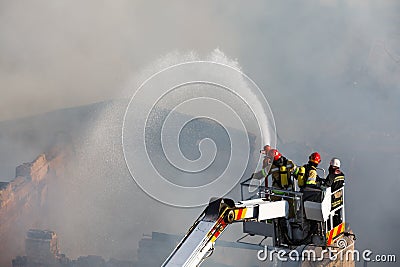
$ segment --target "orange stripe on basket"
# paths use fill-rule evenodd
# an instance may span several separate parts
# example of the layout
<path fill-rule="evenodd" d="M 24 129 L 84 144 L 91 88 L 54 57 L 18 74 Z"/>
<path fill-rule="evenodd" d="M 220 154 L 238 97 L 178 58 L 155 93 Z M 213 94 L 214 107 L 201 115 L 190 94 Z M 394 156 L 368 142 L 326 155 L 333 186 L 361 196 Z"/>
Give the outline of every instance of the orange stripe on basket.
<path fill-rule="evenodd" d="M 343 223 L 341 223 L 338 227 L 335 237 L 336 236 L 340 234 L 342 229 Z"/>
<path fill-rule="evenodd" d="M 330 232 L 328 240 L 327 245 L 330 245 L 332 241 L 332 237 L 335 230 L 336 229 L 332 229 Z"/>

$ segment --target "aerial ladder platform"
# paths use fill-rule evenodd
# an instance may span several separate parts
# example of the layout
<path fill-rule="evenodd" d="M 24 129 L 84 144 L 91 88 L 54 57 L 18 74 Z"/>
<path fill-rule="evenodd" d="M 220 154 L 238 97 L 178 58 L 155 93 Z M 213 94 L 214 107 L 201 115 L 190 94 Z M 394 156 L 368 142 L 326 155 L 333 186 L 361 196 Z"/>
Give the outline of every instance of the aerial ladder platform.
<path fill-rule="evenodd" d="M 288 252 L 297 248 L 311 245 L 315 247 L 340 249 L 338 253 L 354 246 L 355 235 L 346 231 L 345 222 L 344 195 L 344 186 L 332 193 L 330 187 L 323 188 L 321 201 L 309 201 L 305 192 L 290 190 L 283 190 L 269 187 L 259 186 L 257 191 L 249 190 L 252 186 L 249 179 L 241 183 L 243 200 L 235 203 L 232 199 L 224 198 L 214 198 L 210 200 L 209 204 L 196 220 L 172 252 L 164 262 L 161 267 L 193 267 L 198 266 L 213 253 L 215 242 L 230 224 L 238 222 L 243 223 L 243 231 L 245 235 L 237 241 L 245 244 L 242 240 L 248 236 L 259 236 L 264 239 L 256 245 L 261 245 L 266 238 L 272 238 L 272 247 L 286 249 Z M 340 195 L 340 202 L 333 206 L 330 200 L 337 199 L 336 195 Z M 249 195 L 245 195 L 244 192 L 253 192 Z"/>

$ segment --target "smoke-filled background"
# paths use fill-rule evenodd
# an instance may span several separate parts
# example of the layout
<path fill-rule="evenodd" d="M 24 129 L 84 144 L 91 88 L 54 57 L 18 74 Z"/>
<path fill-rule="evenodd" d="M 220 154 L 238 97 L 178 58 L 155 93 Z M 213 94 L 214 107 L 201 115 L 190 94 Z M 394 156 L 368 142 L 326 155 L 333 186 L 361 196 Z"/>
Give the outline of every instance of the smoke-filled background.
<path fill-rule="evenodd" d="M 166 66 L 186 60 L 188 51 L 194 51 L 204 58 L 217 48 L 238 62 L 243 70 L 259 85 L 268 100 L 274 114 L 279 138 L 278 146 L 284 154 L 299 164 L 305 163 L 312 150 L 319 150 L 323 157 L 322 166 L 327 167 L 330 158 L 335 155 L 341 159 L 346 178 L 347 220 L 358 237 L 358 249 L 370 249 L 376 253 L 390 253 L 400 255 L 398 247 L 399 210 L 397 205 L 400 151 L 400 7 L 398 1 L 323 0 L 319 1 L 254 1 L 247 3 L 236 1 L 204 1 L 197 3 L 174 1 L 155 3 L 144 1 L 74 1 L 0 1 L 0 75 L 1 87 L 0 108 L 1 180 L 8 181 L 14 176 L 15 166 L 31 160 L 50 146 L 49 141 L 67 133 L 78 148 L 76 155 L 77 162 L 68 170 L 69 180 L 62 185 L 59 191 L 49 192 L 49 197 L 54 197 L 54 215 L 45 224 L 59 234 L 62 251 L 73 257 L 90 254 L 130 259 L 142 234 L 157 231 L 184 233 L 201 209 L 173 209 L 149 198 L 130 180 L 121 151 L 120 126 L 126 103 L 122 99 L 107 105 L 109 100 L 130 96 L 139 81 Z M 72 109 L 53 112 L 49 119 L 41 119 L 39 114 L 64 108 Z M 19 118 L 37 115 L 35 123 Z M 106 103 L 88 107 L 74 108 L 102 101 Z"/>

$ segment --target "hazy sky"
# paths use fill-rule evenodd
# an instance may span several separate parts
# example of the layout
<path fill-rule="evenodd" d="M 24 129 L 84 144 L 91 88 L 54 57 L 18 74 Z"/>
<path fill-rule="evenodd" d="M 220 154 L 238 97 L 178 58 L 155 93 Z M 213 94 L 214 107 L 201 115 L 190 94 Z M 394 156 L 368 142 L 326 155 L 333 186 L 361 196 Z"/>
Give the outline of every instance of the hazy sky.
<path fill-rule="evenodd" d="M 147 1 L 89 1 L 0 1 L 0 76 L 2 95 L 0 102 L 0 119 L 19 117 L 60 108 L 86 104 L 115 97 L 138 70 L 168 52 L 193 50 L 202 54 L 218 47 L 231 58 L 238 59 L 243 68 L 265 91 L 270 101 L 275 102 L 282 98 L 288 98 L 287 109 L 303 112 L 307 105 L 298 105 L 298 97 L 314 94 L 317 107 L 324 107 L 328 98 L 342 98 L 336 91 L 347 87 L 345 99 L 352 98 L 360 89 L 371 97 L 389 101 L 389 108 L 395 109 L 391 94 L 399 95 L 399 27 L 399 1 L 366 1 L 362 0 L 340 1 L 331 0 L 317 1 L 253 1 L 249 3 L 238 1 L 206 1 L 190 3 L 186 1 L 153 2 Z M 378 83 L 368 90 L 360 83 L 368 78 Z M 273 104 L 273 108 L 280 108 Z"/>
<path fill-rule="evenodd" d="M 173 51 L 186 52 L 191 50 L 205 56 L 217 47 L 230 58 L 237 59 L 243 70 L 260 86 L 267 98 L 274 114 L 281 141 L 288 143 L 294 141 L 308 144 L 312 148 L 331 152 L 325 157 L 338 156 L 343 159 L 343 167 L 349 178 L 347 199 L 352 205 L 348 216 L 355 229 L 367 234 L 360 242 L 366 248 L 374 238 L 380 239 L 372 246 L 390 249 L 389 244 L 395 245 L 399 242 L 389 231 L 399 228 L 398 207 L 389 204 L 397 202 L 400 144 L 400 2 L 396 0 L 376 1 L 363 0 L 277 1 L 205 1 L 188 3 L 188 1 L 65 1 L 8 1 L 0 0 L 0 121 L 27 116 L 61 108 L 88 104 L 121 96 L 135 76 L 154 61 Z M 384 227 L 388 232 L 384 234 L 370 230 Z M 384 200 L 371 192 L 387 195 Z M 330 159 L 323 158 L 325 166 Z M 378 213 L 370 216 L 371 209 Z"/>

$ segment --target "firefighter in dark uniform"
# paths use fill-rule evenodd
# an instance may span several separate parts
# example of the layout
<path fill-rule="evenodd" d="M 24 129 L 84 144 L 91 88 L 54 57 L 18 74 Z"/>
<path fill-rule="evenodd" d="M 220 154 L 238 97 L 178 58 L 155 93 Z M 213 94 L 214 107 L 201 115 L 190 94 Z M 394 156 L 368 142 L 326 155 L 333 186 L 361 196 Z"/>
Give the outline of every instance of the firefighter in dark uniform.
<path fill-rule="evenodd" d="M 267 178 L 270 174 L 272 178 L 272 187 L 278 189 L 285 189 L 283 190 L 291 189 L 292 183 L 291 179 L 291 175 L 296 166 L 291 160 L 285 157 L 276 149 L 269 149 L 265 158 L 263 162 L 263 166 L 262 170 L 258 172 L 253 174 L 252 178 L 259 179 L 266 178 L 266 187 L 267 185 Z"/>
<path fill-rule="evenodd" d="M 279 201 L 285 193 L 280 190 L 293 190 L 293 184 L 291 178 L 291 176 L 296 167 L 296 165 L 290 160 L 285 157 L 276 149 L 266 148 L 269 149 L 263 162 L 263 166 L 262 170 L 258 172 L 253 174 L 252 178 L 259 179 L 265 178 L 265 183 L 268 187 L 268 176 L 271 175 L 272 181 L 272 193 L 269 197 L 270 200 L 275 201 Z M 287 222 L 285 218 L 279 218 L 277 220 L 279 227 L 278 233 L 279 239 L 286 240 L 288 228 L 287 226 Z M 289 206 L 289 218 L 294 217 L 296 208 L 292 199 L 287 199 Z"/>
<path fill-rule="evenodd" d="M 303 193 L 303 201 L 321 202 L 322 200 L 321 178 L 318 176 L 317 169 L 318 166 L 321 161 L 321 157 L 318 152 L 314 152 L 309 156 L 309 160 L 307 164 L 303 166 L 305 169 L 305 173 L 304 177 L 305 183 L 304 187 L 300 189 Z M 309 231 L 313 234 L 317 234 L 319 230 L 318 223 L 313 220 L 309 220 Z"/>
<path fill-rule="evenodd" d="M 321 183 L 322 179 L 318 176 L 317 169 L 318 166 L 321 161 L 321 157 L 319 153 L 318 152 L 314 152 L 309 156 L 309 160 L 307 164 L 305 166 L 304 164 L 305 171 L 305 175 L 304 180 L 306 181 L 305 184 L 304 188 L 302 188 L 302 190 L 304 194 L 303 200 L 306 201 L 322 202 L 322 198 Z"/>
<path fill-rule="evenodd" d="M 333 210 L 343 204 L 343 195 L 342 190 L 338 190 L 341 189 L 344 185 L 345 181 L 345 177 L 344 173 L 340 170 L 341 163 L 339 159 L 337 158 L 332 158 L 330 162 L 329 170 L 329 174 L 325 180 L 325 184 L 327 187 L 331 187 L 331 192 L 333 193 L 331 199 L 331 204 L 332 210 Z M 342 219 L 341 218 L 340 210 L 336 210 L 333 220 L 335 226 L 339 224 L 340 223 Z"/>
<path fill-rule="evenodd" d="M 332 158 L 330 162 L 329 170 L 329 174 L 325 180 L 325 184 L 327 187 L 331 187 L 331 192 L 333 193 L 339 189 L 343 187 L 344 183 L 345 177 L 344 173 L 340 170 L 340 160 L 337 158 Z M 338 206 L 342 203 L 342 200 L 341 191 L 338 191 L 339 194 L 334 194 L 338 196 L 336 198 L 333 194 L 332 203 L 332 208 L 334 208 Z"/>
<path fill-rule="evenodd" d="M 268 158 L 272 159 L 272 164 L 269 173 L 272 178 L 272 187 L 282 189 L 289 190 L 292 186 L 291 175 L 293 171 L 296 167 L 294 163 L 289 159 L 285 157 L 276 149 L 271 149 L 268 154 Z"/>

